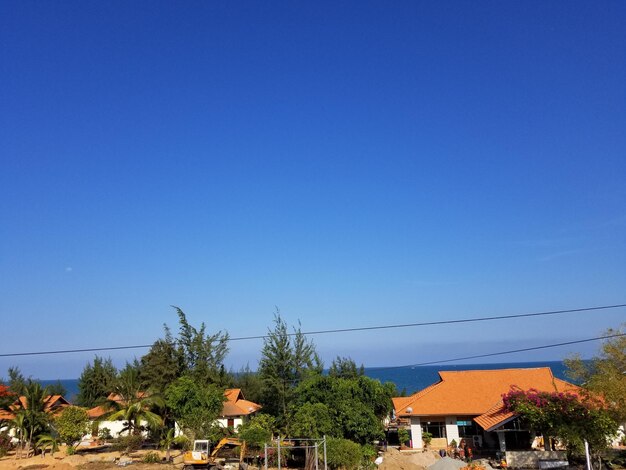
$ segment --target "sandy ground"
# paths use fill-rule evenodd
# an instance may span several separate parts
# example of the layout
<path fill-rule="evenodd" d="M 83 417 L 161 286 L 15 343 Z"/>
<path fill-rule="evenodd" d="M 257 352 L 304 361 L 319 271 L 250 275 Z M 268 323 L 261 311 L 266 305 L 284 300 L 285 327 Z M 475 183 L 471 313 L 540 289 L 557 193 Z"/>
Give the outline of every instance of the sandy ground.
<path fill-rule="evenodd" d="M 182 470 L 182 455 L 176 451 L 172 453 L 174 460 L 174 465 L 158 464 L 147 464 L 141 463 L 142 456 L 151 451 L 145 450 L 139 451 L 131 455 L 133 463 L 127 467 L 118 465 L 118 462 L 131 460 L 128 456 L 121 456 L 119 452 L 105 452 L 81 453 L 67 457 L 63 449 L 53 456 L 49 455 L 43 457 L 39 455 L 25 459 L 17 459 L 12 454 L 0 459 L 0 470 L 44 470 L 109 470 L 127 468 L 131 470 Z M 382 470 L 424 470 L 431 465 L 437 462 L 440 458 L 435 452 L 407 451 L 400 451 L 390 447 L 383 457 L 383 461 L 377 469 Z M 160 451 L 159 456 L 164 457 L 164 453 Z"/>

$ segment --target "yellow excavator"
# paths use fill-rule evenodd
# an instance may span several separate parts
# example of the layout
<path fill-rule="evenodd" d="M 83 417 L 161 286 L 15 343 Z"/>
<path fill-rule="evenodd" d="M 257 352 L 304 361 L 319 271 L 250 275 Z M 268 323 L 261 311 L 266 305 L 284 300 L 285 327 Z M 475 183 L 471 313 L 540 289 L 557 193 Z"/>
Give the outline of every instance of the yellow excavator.
<path fill-rule="evenodd" d="M 239 466 L 242 462 L 245 455 L 246 447 L 245 442 L 237 438 L 228 437 L 220 440 L 209 454 L 209 440 L 195 440 L 193 446 L 193 450 L 186 452 L 183 459 L 183 469 L 188 470 L 204 468 L 206 469 L 210 468 L 223 469 L 227 459 L 219 456 L 220 449 L 231 449 L 235 447 L 239 447 Z"/>

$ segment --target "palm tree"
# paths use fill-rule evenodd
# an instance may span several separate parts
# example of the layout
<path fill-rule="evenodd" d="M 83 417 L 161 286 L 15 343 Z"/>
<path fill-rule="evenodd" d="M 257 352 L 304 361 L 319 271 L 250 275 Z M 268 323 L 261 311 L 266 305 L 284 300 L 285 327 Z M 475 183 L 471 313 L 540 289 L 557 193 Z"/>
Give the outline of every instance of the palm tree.
<path fill-rule="evenodd" d="M 38 382 L 30 380 L 25 384 L 24 391 L 24 401 L 20 401 L 15 413 L 17 418 L 21 421 L 21 427 L 23 427 L 23 440 L 26 444 L 27 450 L 27 455 L 30 453 L 35 437 L 47 430 L 49 423 L 49 417 L 45 410 L 45 398 L 48 392 Z"/>
<path fill-rule="evenodd" d="M 99 419 L 113 421 L 120 420 L 124 421 L 124 426 L 123 431 L 128 431 L 128 433 L 138 435 L 148 427 L 156 428 L 163 425 L 163 421 L 160 415 L 152 411 L 153 409 L 164 406 L 163 398 L 156 394 L 150 394 L 142 391 L 137 367 L 128 364 L 120 373 L 114 392 L 106 404 L 111 410 Z"/>
<path fill-rule="evenodd" d="M 37 445 L 44 453 L 46 449 L 50 448 L 52 457 L 59 448 L 59 439 L 58 435 L 48 434 L 40 435 L 37 441 Z"/>

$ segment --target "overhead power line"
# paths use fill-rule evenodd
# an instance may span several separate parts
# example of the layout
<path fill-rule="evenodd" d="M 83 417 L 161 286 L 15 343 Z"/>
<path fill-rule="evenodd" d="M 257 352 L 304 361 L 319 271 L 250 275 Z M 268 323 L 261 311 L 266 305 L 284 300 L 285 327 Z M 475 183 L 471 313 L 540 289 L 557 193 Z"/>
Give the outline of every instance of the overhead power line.
<path fill-rule="evenodd" d="M 517 318 L 523 318 L 573 313 L 587 312 L 620 308 L 626 307 L 626 304 L 609 305 L 560 310 L 493 316 L 471 318 L 461 319 L 411 323 L 335 329 L 315 330 L 301 333 L 305 335 L 313 335 L 352 332 L 377 330 L 454 324 L 514 319 Z M 150 348 L 153 344 L 144 344 L 142 345 L 116 346 L 107 347 L 87 348 L 41 351 L 22 352 L 14 353 L 1 353 L 0 357 L 10 357 L 44 355 L 75 353 L 107 351 Z M 265 335 L 245 336 L 228 338 L 228 341 L 239 341 L 246 340 L 265 339 L 271 336 L 267 334 Z M 298 333 L 288 333 L 288 336 L 293 336 Z M 446 362 L 448 362 L 461 359 L 452 359 Z"/>
<path fill-rule="evenodd" d="M 430 365 L 435 365 L 452 362 L 481 358 L 490 357 L 509 354 L 523 352 L 552 348 L 601 340 L 618 337 L 622 337 L 626 336 L 626 332 L 620 334 L 616 334 L 565 342 L 525 348 L 516 349 L 491 353 L 459 357 L 455 358 L 432 361 L 413 364 L 400 366 L 392 366 L 368 367 L 368 369 L 382 370 L 393 369 L 411 368 Z"/>

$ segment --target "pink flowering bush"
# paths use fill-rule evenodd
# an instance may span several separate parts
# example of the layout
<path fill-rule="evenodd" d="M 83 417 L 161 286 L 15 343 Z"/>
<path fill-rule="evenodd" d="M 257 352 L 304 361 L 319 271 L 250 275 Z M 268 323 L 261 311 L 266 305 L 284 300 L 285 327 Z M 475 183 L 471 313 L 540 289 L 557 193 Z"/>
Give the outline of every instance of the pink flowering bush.
<path fill-rule="evenodd" d="M 528 429 L 544 436 L 544 441 L 549 442 L 550 437 L 557 438 L 566 444 L 568 451 L 581 451 L 585 438 L 595 450 L 601 450 L 606 447 L 609 439 L 617 430 L 617 425 L 612 419 L 601 402 L 588 397 L 582 397 L 574 393 L 566 392 L 546 392 L 530 389 L 526 391 L 512 388 L 509 392 L 502 396 L 505 409 L 518 415 L 521 421 Z"/>

